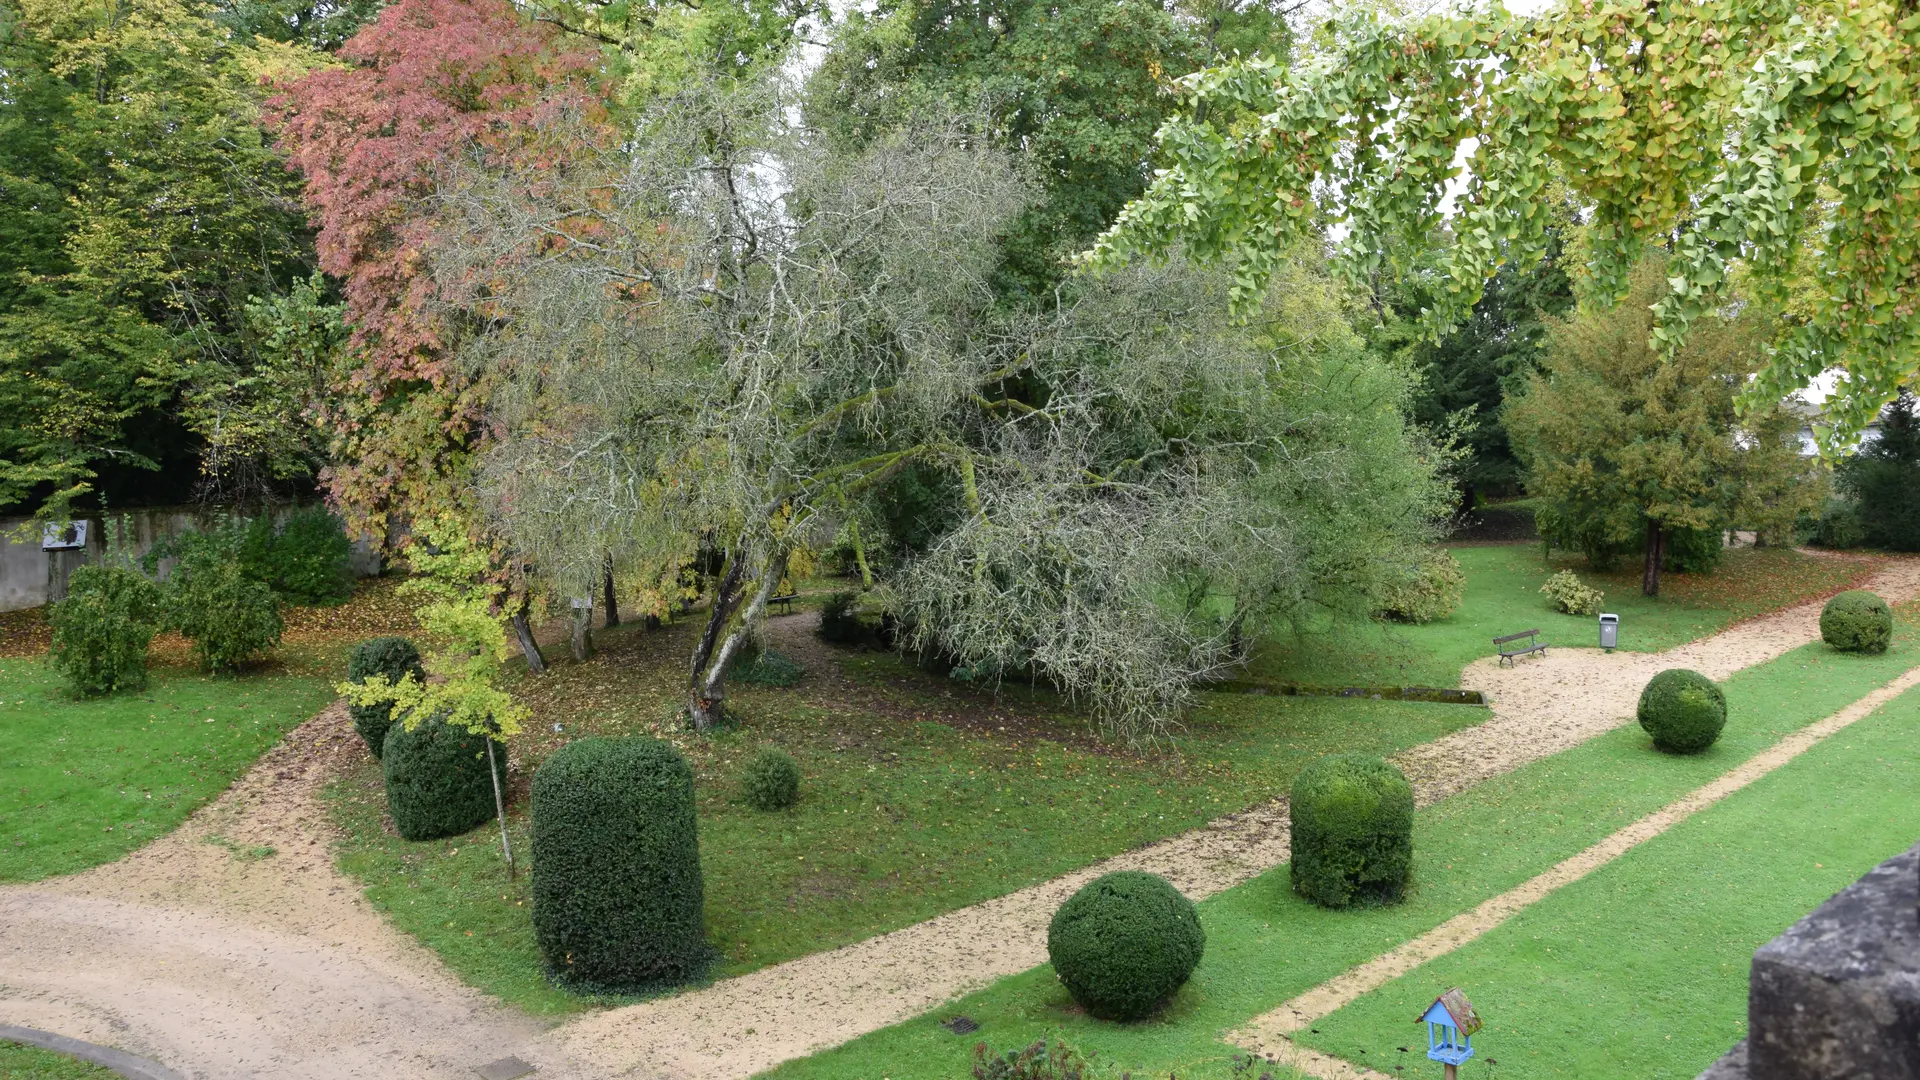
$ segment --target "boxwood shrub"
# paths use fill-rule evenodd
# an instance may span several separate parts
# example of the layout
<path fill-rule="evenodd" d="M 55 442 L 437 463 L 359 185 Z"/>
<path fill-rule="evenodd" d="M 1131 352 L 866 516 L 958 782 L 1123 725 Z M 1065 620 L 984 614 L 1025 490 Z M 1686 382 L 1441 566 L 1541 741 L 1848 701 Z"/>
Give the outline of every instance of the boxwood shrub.
<path fill-rule="evenodd" d="M 1727 709 L 1724 694 L 1713 681 L 1698 673 L 1687 669 L 1669 669 L 1656 674 L 1642 691 L 1636 714 L 1642 727 L 1648 732 L 1657 748 L 1674 753 L 1697 753 L 1710 747 L 1719 737 L 1726 723 Z"/>
<path fill-rule="evenodd" d="M 49 618 L 52 632 L 49 660 L 77 695 L 99 695 L 145 687 L 147 681 L 146 652 L 161 626 L 163 614 L 159 587 L 138 572 L 121 567 L 81 566 L 70 574 L 67 597 L 52 606 Z"/>
<path fill-rule="evenodd" d="M 753 808 L 764 811 L 782 810 L 796 805 L 799 799 L 800 771 L 794 759 L 784 751 L 773 747 L 763 747 L 748 762 L 742 772 L 741 786 L 744 799 Z"/>
<path fill-rule="evenodd" d="M 392 683 L 402 682 L 410 673 L 423 682 L 426 678 L 418 648 L 406 637 L 384 636 L 365 641 L 356 646 L 350 655 L 348 678 L 352 683 L 364 683 L 371 675 L 384 675 Z M 391 722 L 391 704 L 381 703 L 374 705 L 349 705 L 349 712 L 354 726 L 376 759 L 383 756 L 385 738 Z"/>
<path fill-rule="evenodd" d="M 1884 652 L 1891 643 L 1893 624 L 1892 612 L 1884 599 L 1869 591 L 1853 590 L 1836 594 L 1824 607 L 1820 621 L 1821 636 L 1827 644 L 1842 651 L 1878 654 Z"/>
<path fill-rule="evenodd" d="M 495 799 L 485 737 L 447 723 L 436 716 L 410 731 L 401 723 L 390 724 L 385 736 L 382 760 L 389 813 L 400 836 L 411 841 L 431 840 L 466 833 L 495 814 Z M 506 791 L 506 747 L 496 742 L 493 762 L 500 773 L 502 794 Z"/>
<path fill-rule="evenodd" d="M 1141 871 L 1117 871 L 1095 879 L 1077 892 L 1055 912 L 1048 930 L 1048 952 L 1053 968 L 1076 1002 L 1097 1018 L 1126 1021 L 1141 1018 L 1157 1010 L 1186 983 L 1204 953 L 1205 935 L 1192 902 L 1161 877 Z"/>
<path fill-rule="evenodd" d="M 712 958 L 703 933 L 703 881 L 699 858 L 692 769 L 668 743 L 645 737 L 576 739 L 549 756 L 534 775 L 531 794 L 532 922 L 547 967 L 558 981 L 590 990 L 633 991 L 661 988 L 700 978 Z"/>
<path fill-rule="evenodd" d="M 1322 906 L 1338 908 L 1357 904 L 1393 903 L 1402 898 L 1411 870 L 1414 802 L 1411 785 L 1399 770 L 1378 757 L 1360 754 L 1323 755 L 1297 775 L 1291 791 L 1291 884 L 1296 893 Z"/>

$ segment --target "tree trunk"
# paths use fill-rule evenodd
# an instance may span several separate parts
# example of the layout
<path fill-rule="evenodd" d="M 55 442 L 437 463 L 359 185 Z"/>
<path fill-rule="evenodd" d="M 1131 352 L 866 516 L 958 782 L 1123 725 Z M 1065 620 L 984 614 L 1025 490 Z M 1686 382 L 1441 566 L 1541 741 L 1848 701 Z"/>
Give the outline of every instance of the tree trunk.
<path fill-rule="evenodd" d="M 739 600 L 741 582 L 744 572 L 744 558 L 737 556 L 730 560 L 717 585 L 707 625 L 696 645 L 692 658 L 689 682 L 689 719 L 696 730 L 706 731 L 723 717 L 724 699 L 706 697 L 709 687 L 703 685 L 703 677 L 719 644 L 721 632 L 728 622 Z M 711 689 L 719 689 L 717 682 Z"/>
<path fill-rule="evenodd" d="M 689 713 L 697 729 L 703 730 L 724 717 L 724 682 L 729 665 L 747 639 L 751 629 L 764 613 L 785 572 L 789 553 L 782 549 L 773 556 L 761 573 L 759 586 L 739 622 L 717 648 L 711 643 L 719 639 L 719 632 L 727 625 L 732 609 L 739 603 L 741 578 L 737 563 L 730 567 L 722 590 L 728 596 L 727 615 L 721 615 L 721 596 L 716 596 L 715 612 L 702 639 L 702 649 L 696 652 L 690 687 Z"/>
<path fill-rule="evenodd" d="M 529 598 L 523 596 L 519 606 L 511 618 L 512 626 L 530 671 L 536 674 L 544 674 L 547 670 L 547 666 L 535 639 L 528 620 Z"/>
<path fill-rule="evenodd" d="M 614 576 L 612 555 L 608 554 L 606 558 L 603 579 L 604 628 L 613 628 L 620 625 Z"/>
<path fill-rule="evenodd" d="M 1659 595 L 1661 565 L 1664 554 L 1665 531 L 1657 521 L 1649 520 L 1647 526 L 1645 549 L 1646 560 L 1643 575 L 1643 596 L 1655 597 Z"/>
<path fill-rule="evenodd" d="M 586 598 L 576 598 L 571 602 L 570 641 L 571 656 L 576 663 L 583 663 L 592 657 L 594 650 L 591 634 L 591 622 L 592 608 L 591 601 Z"/>

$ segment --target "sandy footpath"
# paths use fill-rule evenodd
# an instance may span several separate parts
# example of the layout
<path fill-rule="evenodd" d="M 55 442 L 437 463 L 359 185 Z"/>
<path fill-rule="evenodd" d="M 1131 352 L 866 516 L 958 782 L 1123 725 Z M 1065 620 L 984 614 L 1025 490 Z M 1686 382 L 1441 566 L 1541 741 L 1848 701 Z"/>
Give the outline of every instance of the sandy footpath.
<path fill-rule="evenodd" d="M 391 927 L 334 868 L 327 849 L 332 833 L 315 794 L 341 763 L 365 753 L 338 703 L 289 734 L 235 786 L 171 834 L 110 865 L 32 885 L 0 887 L 0 1022 L 45 1030 L 146 1056 L 197 1080 L 468 1078 L 474 1067 L 513 1054 L 540 1065 L 547 1076 L 583 1075 L 563 1065 L 540 1025 L 462 985 L 428 952 Z M 246 853 L 264 845 L 276 849 L 272 856 L 251 859 Z"/>
<path fill-rule="evenodd" d="M 580 1018 L 560 1029 L 570 1059 L 590 1068 L 638 1068 L 683 1080 L 735 1080 L 926 1012 L 960 995 L 1045 962 L 1045 930 L 1053 910 L 1080 885 L 1112 869 L 1142 869 L 1162 874 L 1194 900 L 1213 895 L 1282 863 L 1288 858 L 1289 821 L 1284 802 L 1275 802 L 1054 880 L 859 943 L 767 968 L 690 993 Z M 1413 780 L 1418 802 L 1425 806 L 1494 775 L 1571 747 L 1632 719 L 1640 689 L 1655 672 L 1672 667 L 1690 667 L 1718 680 L 1818 638 L 1820 602 L 1761 617 L 1665 653 L 1642 654 L 1556 648 L 1507 668 L 1485 660 L 1469 667 L 1462 684 L 1492 693 L 1489 721 L 1401 753 L 1394 760 Z M 1896 602 L 1920 596 L 1920 560 L 1889 564 L 1865 586 Z"/>
<path fill-rule="evenodd" d="M 538 1066 L 544 1077 L 658 1076 L 672 1080 L 736 1079 L 926 1012 L 959 995 L 1044 962 L 1045 925 L 1057 904 L 1088 879 L 1112 869 L 1139 868 L 1161 873 L 1194 898 L 1211 895 L 1282 863 L 1288 855 L 1286 806 L 1271 803 L 1079 872 L 854 945 L 800 959 L 678 996 L 582 1017 L 552 1031 L 460 984 L 433 955 L 380 918 L 329 859 L 330 827 L 316 796 L 320 785 L 363 752 L 337 704 L 290 734 L 235 786 L 173 833 L 108 866 L 36 884 L 0 887 L 0 1022 L 53 1031 L 153 1058 L 197 1080 L 472 1077 L 475 1066 L 512 1054 Z M 1487 722 L 1399 755 L 1423 804 L 1592 737 L 1630 718 L 1640 685 L 1657 669 L 1687 665 L 1718 679 L 1817 638 L 1818 603 L 1764 617 L 1662 655 L 1559 649 L 1510 669 L 1475 664 L 1464 683 L 1495 695 Z M 1892 601 L 1920 596 L 1920 560 L 1892 563 L 1868 585 Z M 261 845 L 276 849 L 268 858 L 245 857 Z"/>

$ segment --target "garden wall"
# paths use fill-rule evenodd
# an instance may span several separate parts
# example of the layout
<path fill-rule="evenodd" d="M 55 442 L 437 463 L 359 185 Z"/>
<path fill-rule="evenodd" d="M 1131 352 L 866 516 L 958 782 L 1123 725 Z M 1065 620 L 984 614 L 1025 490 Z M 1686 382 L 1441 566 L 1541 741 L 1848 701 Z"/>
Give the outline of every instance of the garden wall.
<path fill-rule="evenodd" d="M 63 593 L 65 577 L 74 567 L 103 558 L 106 534 L 101 519 L 95 518 L 88 522 L 88 546 L 84 551 L 46 552 L 41 549 L 41 530 L 24 519 L 0 519 L 0 612 L 41 606 Z M 197 525 L 211 525 L 222 511 L 218 509 L 164 507 L 117 512 L 113 518 L 126 524 L 135 558 L 146 553 L 163 537 L 176 535 Z M 353 540 L 349 565 L 356 577 L 377 576 L 381 571 L 381 560 L 365 537 Z M 276 520 L 282 519 L 296 508 L 286 507 L 273 512 Z M 162 579 L 172 568 L 168 559 L 158 567 Z"/>

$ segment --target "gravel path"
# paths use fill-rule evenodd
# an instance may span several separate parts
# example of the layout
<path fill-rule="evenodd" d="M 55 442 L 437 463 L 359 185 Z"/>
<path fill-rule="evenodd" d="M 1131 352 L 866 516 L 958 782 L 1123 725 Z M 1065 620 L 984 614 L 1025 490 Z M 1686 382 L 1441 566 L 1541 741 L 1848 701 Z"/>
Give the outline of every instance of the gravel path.
<path fill-rule="evenodd" d="M 363 753 L 338 705 L 296 730 L 226 794 L 168 836 L 109 866 L 32 885 L 0 887 L 0 1022 L 56 1032 L 150 1057 L 198 1080 L 471 1077 L 479 1064 L 513 1054 L 539 1067 L 544 1077 L 660 1076 L 676 1080 L 739 1078 L 928 1011 L 953 997 L 1044 962 L 1045 925 L 1055 906 L 1082 883 L 1113 868 L 1139 868 L 1161 873 L 1195 898 L 1214 894 L 1285 861 L 1289 824 L 1284 804 L 1266 805 L 1071 875 L 855 945 L 804 958 L 679 996 L 586 1016 L 551 1032 L 459 983 L 431 954 L 382 920 L 329 861 L 330 829 L 316 791 L 345 762 Z M 1816 604 L 1765 617 L 1660 656 L 1562 649 L 1509 670 L 1476 664 L 1464 681 L 1495 695 L 1488 722 L 1399 756 L 1423 804 L 1596 735 L 1630 717 L 1639 686 L 1661 667 L 1690 666 L 1718 679 L 1817 637 Z M 1920 596 L 1920 561 L 1892 563 L 1869 584 L 1892 601 Z"/>
<path fill-rule="evenodd" d="M 727 980 L 707 989 L 583 1017 L 560 1029 L 570 1059 L 599 1069 L 643 1068 L 680 1080 L 735 1080 L 927 1012 L 946 1001 L 1045 962 L 1045 930 L 1054 908 L 1086 881 L 1115 869 L 1142 869 L 1161 874 L 1195 900 L 1210 896 L 1278 865 L 1288 858 L 1289 820 L 1284 802 L 1274 802 L 1063 877 L 875 938 Z M 1414 783 L 1418 804 L 1429 805 L 1468 786 L 1585 741 L 1632 718 L 1640 688 L 1659 669 L 1688 666 L 1718 680 L 1818 638 L 1819 601 L 1745 622 L 1713 636 L 1660 654 L 1558 648 L 1505 669 L 1485 660 L 1468 668 L 1462 684 L 1492 692 L 1489 721 L 1405 752 L 1394 759 Z M 1887 564 L 1866 586 L 1894 603 L 1920 596 L 1920 559 Z"/>
<path fill-rule="evenodd" d="M 433 956 L 391 927 L 333 867 L 327 847 L 331 832 L 315 793 L 341 762 L 365 754 L 338 704 L 293 731 L 235 786 L 173 833 L 110 865 L 33 885 L 0 887 L 0 1021 L 53 1032 L 152 1058 L 196 1080 L 381 1078 L 385 1080 L 472 1079 L 474 1067 L 512 1054 L 542 1066 L 546 1076 L 586 1076 L 566 1066 L 538 1024 L 461 985 Z"/>

